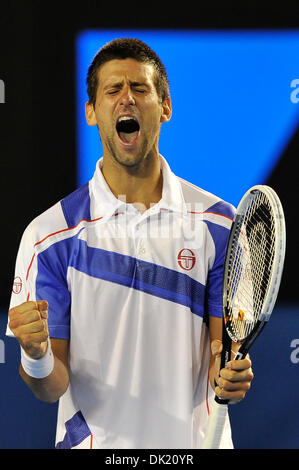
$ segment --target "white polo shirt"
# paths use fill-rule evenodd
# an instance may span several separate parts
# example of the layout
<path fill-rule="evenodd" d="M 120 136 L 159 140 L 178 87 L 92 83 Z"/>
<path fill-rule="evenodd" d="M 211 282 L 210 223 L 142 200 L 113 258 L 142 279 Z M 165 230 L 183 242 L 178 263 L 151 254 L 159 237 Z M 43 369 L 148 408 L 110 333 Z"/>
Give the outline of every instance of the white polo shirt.
<path fill-rule="evenodd" d="M 10 308 L 28 300 L 46 299 L 49 303 L 49 330 L 51 338 L 70 339 L 70 385 L 59 401 L 56 448 L 98 448 L 115 449 L 200 448 L 206 427 L 210 404 L 214 395 L 208 381 L 208 368 L 210 353 L 207 320 L 209 315 L 222 316 L 222 277 L 225 249 L 234 211 L 232 206 L 213 195 L 175 176 L 171 171 L 165 159 L 160 156 L 163 179 L 162 200 L 141 214 L 132 204 L 126 204 L 124 197 L 116 198 L 110 190 L 101 172 L 102 159 L 98 162 L 94 176 L 91 181 L 37 217 L 24 232 L 17 257 L 15 279 Z M 228 422 L 221 446 L 232 447 Z M 8 326 L 6 334 L 12 334 Z"/>

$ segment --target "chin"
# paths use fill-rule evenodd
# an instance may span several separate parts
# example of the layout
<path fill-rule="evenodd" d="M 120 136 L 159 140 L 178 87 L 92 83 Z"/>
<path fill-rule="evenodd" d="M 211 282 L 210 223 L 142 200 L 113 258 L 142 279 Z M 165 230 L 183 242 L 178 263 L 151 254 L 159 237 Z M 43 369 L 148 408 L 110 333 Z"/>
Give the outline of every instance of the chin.
<path fill-rule="evenodd" d="M 146 158 L 147 154 L 146 148 L 141 148 L 140 150 L 134 149 L 129 149 L 111 152 L 113 157 L 119 164 L 128 168 L 135 168 L 139 167 L 141 163 L 143 163 Z"/>
<path fill-rule="evenodd" d="M 115 159 L 121 165 L 128 168 L 136 168 L 140 166 L 140 165 L 144 160 L 144 156 L 142 155 L 133 156 L 131 155 L 122 156 L 118 155 Z"/>

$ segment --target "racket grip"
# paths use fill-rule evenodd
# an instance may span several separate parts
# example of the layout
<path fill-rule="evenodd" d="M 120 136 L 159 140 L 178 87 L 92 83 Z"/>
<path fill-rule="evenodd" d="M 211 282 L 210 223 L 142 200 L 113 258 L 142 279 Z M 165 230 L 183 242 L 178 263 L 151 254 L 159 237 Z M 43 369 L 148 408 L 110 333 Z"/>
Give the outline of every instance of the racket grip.
<path fill-rule="evenodd" d="M 235 357 L 234 360 L 239 360 L 244 358 L 244 354 L 241 353 L 243 352 L 238 351 L 240 352 L 237 352 Z"/>
<path fill-rule="evenodd" d="M 220 404 L 214 401 L 209 418 L 206 432 L 204 440 L 203 439 L 202 449 L 219 449 L 221 440 L 224 427 L 228 412 L 228 405 L 224 404 Z"/>

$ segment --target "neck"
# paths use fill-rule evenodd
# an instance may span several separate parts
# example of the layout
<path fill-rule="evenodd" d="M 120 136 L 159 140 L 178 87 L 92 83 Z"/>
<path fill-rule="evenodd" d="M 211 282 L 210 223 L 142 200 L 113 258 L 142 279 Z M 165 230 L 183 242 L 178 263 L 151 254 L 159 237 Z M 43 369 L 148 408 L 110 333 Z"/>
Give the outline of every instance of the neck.
<path fill-rule="evenodd" d="M 160 163 L 159 154 L 146 157 L 139 165 L 130 167 L 123 165 L 111 158 L 104 157 L 102 171 L 104 177 L 110 189 L 116 198 L 125 198 L 125 203 L 132 203 L 141 212 L 147 209 L 153 204 L 157 203 L 162 198 L 162 189 L 163 181 Z"/>

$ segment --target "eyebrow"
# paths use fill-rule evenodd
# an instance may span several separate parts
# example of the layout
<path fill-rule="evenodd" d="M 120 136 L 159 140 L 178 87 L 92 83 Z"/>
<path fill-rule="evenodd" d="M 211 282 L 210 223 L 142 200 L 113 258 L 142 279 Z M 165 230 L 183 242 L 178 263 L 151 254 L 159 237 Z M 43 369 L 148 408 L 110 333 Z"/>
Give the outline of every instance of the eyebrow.
<path fill-rule="evenodd" d="M 104 88 L 104 90 L 106 90 L 110 88 L 121 88 L 123 85 L 124 81 L 120 81 L 118 82 L 107 84 Z M 144 87 L 149 88 L 149 86 L 146 82 L 132 81 L 129 80 L 129 83 L 131 87 L 143 86 Z"/>
<path fill-rule="evenodd" d="M 138 81 L 133 82 L 129 81 L 130 85 L 133 86 L 143 86 L 148 87 L 149 85 L 145 82 L 136 82 Z"/>

